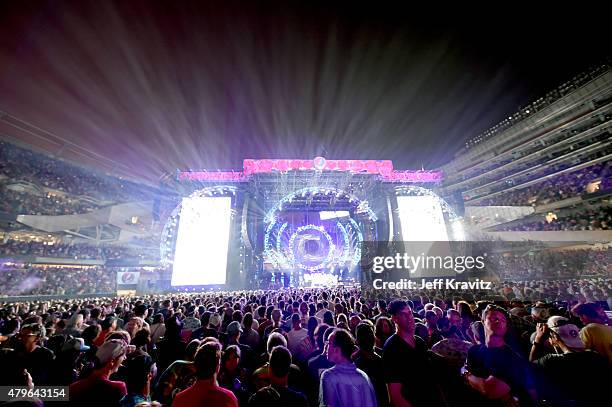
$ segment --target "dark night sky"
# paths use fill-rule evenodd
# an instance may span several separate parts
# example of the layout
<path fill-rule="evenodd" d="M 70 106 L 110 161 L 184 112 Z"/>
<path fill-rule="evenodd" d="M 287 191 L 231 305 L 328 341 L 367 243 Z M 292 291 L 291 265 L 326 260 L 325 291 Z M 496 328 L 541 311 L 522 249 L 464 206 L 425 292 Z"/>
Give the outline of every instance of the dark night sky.
<path fill-rule="evenodd" d="M 427 9 L 405 9 L 386 2 L 301 2 L 246 2 L 242 3 L 166 1 L 92 2 L 0 2 L 0 109 L 116 162 L 117 171 L 151 179 L 177 168 L 240 169 L 243 158 L 310 158 L 322 154 L 329 158 L 393 159 L 396 168 L 433 168 L 449 160 L 467 139 L 483 131 L 577 73 L 611 55 L 605 13 L 585 3 L 575 4 L 572 9 L 542 12 L 512 3 L 494 10 L 451 10 L 438 3 Z M 0 133 L 26 138 L 5 125 Z"/>

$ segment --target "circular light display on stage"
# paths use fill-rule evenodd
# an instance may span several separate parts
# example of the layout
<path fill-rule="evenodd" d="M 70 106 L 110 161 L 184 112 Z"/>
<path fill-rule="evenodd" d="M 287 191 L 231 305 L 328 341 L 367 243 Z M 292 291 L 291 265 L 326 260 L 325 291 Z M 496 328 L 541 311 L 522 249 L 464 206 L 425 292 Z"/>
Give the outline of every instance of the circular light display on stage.
<path fill-rule="evenodd" d="M 297 228 L 295 232 L 290 236 L 288 247 L 289 251 L 289 255 L 293 265 L 300 268 L 312 271 L 327 268 L 334 258 L 335 250 L 333 239 L 322 226 L 310 225 L 305 225 Z"/>
<path fill-rule="evenodd" d="M 376 221 L 376 216 L 370 208 L 367 202 L 338 189 L 327 187 L 316 188 L 312 187 L 296 191 L 282 198 L 275 206 L 268 211 L 264 220 L 266 224 L 264 239 L 264 259 L 276 269 L 283 270 L 301 269 L 311 272 L 323 272 L 332 273 L 342 269 L 348 270 L 357 265 L 360 260 L 363 235 L 359 222 L 370 224 Z"/>

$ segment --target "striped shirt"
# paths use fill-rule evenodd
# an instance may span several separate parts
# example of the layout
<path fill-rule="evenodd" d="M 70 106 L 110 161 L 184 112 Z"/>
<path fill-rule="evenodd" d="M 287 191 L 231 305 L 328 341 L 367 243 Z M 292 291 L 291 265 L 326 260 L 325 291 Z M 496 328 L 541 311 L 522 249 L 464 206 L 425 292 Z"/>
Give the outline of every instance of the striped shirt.
<path fill-rule="evenodd" d="M 324 371 L 321 376 L 319 398 L 319 407 L 340 407 L 344 406 L 359 407 L 376 407 L 377 403 L 375 394 L 372 383 L 364 372 L 356 367 L 354 363 L 338 364 Z"/>

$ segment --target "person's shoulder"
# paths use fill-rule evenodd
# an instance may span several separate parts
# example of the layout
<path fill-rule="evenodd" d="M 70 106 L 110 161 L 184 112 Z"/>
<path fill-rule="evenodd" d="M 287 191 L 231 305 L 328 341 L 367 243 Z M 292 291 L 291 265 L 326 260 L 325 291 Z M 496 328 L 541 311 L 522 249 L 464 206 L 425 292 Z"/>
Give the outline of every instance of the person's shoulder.
<path fill-rule="evenodd" d="M 400 339 L 398 335 L 394 333 L 386 340 L 383 346 L 383 352 L 387 351 L 389 348 L 393 348 L 397 346 L 399 344 L 398 341 Z"/>
<path fill-rule="evenodd" d="M 222 405 L 229 406 L 234 406 L 238 407 L 238 400 L 237 398 L 232 391 L 229 390 L 221 387 L 217 387 L 216 389 L 218 396 L 218 397 L 217 401 L 222 403 Z"/>
<path fill-rule="evenodd" d="M 335 375 L 335 371 L 333 366 L 331 367 L 326 369 L 322 371 L 320 378 L 321 382 L 322 381 L 325 379 L 329 380 L 331 378 Z"/>
<path fill-rule="evenodd" d="M 36 348 L 37 356 L 42 357 L 49 358 L 53 359 L 55 356 L 54 352 L 50 349 L 46 347 L 40 346 Z"/>
<path fill-rule="evenodd" d="M 356 374 L 360 376 L 367 381 L 370 381 L 369 376 L 361 369 L 357 367 L 355 370 Z"/>
<path fill-rule="evenodd" d="M 553 365 L 558 361 L 560 361 L 563 356 L 564 355 L 552 354 L 547 354 L 534 361 L 534 363 L 543 367 L 549 367 L 552 363 Z"/>

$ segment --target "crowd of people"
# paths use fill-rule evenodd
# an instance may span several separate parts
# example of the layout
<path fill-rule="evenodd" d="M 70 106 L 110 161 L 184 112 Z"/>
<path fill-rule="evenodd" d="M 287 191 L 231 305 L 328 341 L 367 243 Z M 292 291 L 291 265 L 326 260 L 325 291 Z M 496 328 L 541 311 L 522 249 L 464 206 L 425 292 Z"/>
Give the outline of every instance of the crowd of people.
<path fill-rule="evenodd" d="M 18 215 L 45 215 L 52 216 L 81 214 L 90 212 L 99 208 L 95 204 L 75 198 L 69 198 L 58 195 L 46 194 L 46 195 L 21 192 L 6 188 L 8 181 L 0 182 L 0 194 L 1 204 L 0 211 Z"/>
<path fill-rule="evenodd" d="M 16 256 L 41 257 L 63 258 L 87 260 L 111 260 L 129 258 L 144 258 L 151 255 L 150 251 L 143 250 L 143 248 L 111 245 L 99 246 L 94 246 L 84 243 L 76 243 L 72 244 L 64 243 L 58 243 L 50 244 L 46 242 L 26 241 L 10 239 L 0 244 L 0 256 L 9 258 Z"/>
<path fill-rule="evenodd" d="M 296 289 L 269 291 L 217 292 L 124 298 L 97 298 L 0 304 L 0 374 L 3 385 L 54 385 L 68 386 L 71 405 L 140 406 L 265 406 L 464 406 L 468 405 L 517 406 L 588 406 L 605 399 L 612 360 L 612 330 L 605 312 L 611 304 L 585 295 L 592 285 L 610 291 L 609 282 L 603 280 L 543 281 L 551 301 L 531 301 L 519 293 L 534 282 L 501 284 L 507 296 L 494 302 L 490 293 L 475 291 L 395 291 L 369 298 L 358 288 Z M 562 291 L 586 293 L 564 302 Z"/>
<path fill-rule="evenodd" d="M 501 279 L 510 280 L 538 279 L 547 278 L 574 278 L 584 276 L 608 277 L 611 270 L 609 268 L 612 263 L 612 250 L 606 249 L 596 250 L 580 249 L 576 250 L 557 251 L 545 250 L 519 251 L 515 253 L 495 253 L 489 254 L 487 263 Z"/>
<path fill-rule="evenodd" d="M 0 271 L 0 299 L 5 296 L 61 295 L 106 294 L 116 292 L 116 283 L 115 273 L 106 267 L 96 266 L 39 266 L 31 265 L 23 268 L 3 267 Z"/>
<path fill-rule="evenodd" d="M 579 231 L 610 230 L 612 227 L 612 209 L 608 206 L 595 209 L 586 209 L 559 216 L 549 220 L 540 220 L 533 222 L 522 222 L 518 224 L 500 227 L 498 230 L 514 231 Z"/>
<path fill-rule="evenodd" d="M 154 194 L 152 189 L 116 178 L 100 174 L 27 149 L 21 148 L 4 141 L 0 141 L 0 177 L 2 181 L 0 187 L 0 196 L 3 202 L 2 211 L 20 214 L 49 215 L 61 215 L 82 213 L 95 209 L 96 205 L 79 197 L 89 197 L 106 204 L 151 199 Z M 45 188 L 65 193 L 69 197 L 60 197 L 46 193 L 39 196 L 34 194 L 17 192 L 5 187 L 21 180 L 41 189 Z"/>
<path fill-rule="evenodd" d="M 596 164 L 579 170 L 561 174 L 544 181 L 534 184 L 528 187 L 499 194 L 493 197 L 484 199 L 479 201 L 478 205 L 483 206 L 534 206 L 541 205 L 581 195 L 586 193 L 586 187 L 589 182 L 602 178 L 605 179 L 610 170 L 610 164 Z M 507 185 L 500 186 L 500 189 L 509 187 L 513 185 Z M 538 173 L 537 177 L 547 175 Z"/>

